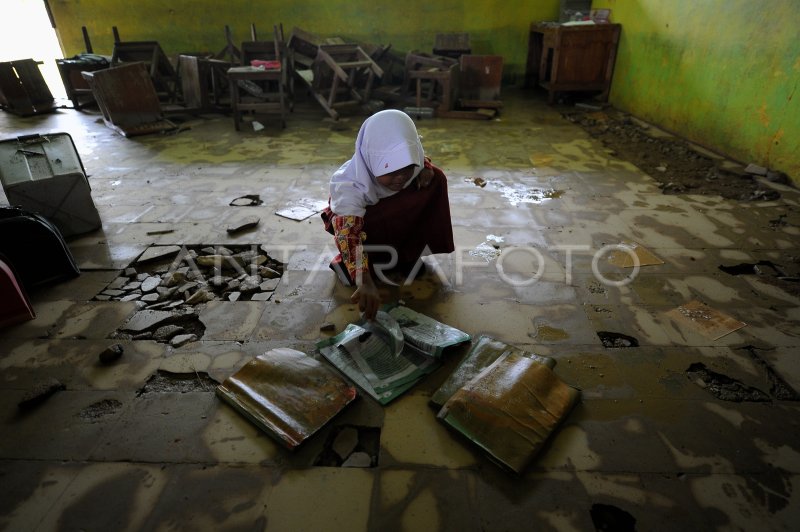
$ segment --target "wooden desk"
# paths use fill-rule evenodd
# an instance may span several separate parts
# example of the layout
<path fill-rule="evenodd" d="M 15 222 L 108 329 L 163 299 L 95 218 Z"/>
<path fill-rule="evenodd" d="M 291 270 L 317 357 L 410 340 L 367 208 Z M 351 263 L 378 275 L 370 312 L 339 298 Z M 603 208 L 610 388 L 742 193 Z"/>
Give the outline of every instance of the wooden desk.
<path fill-rule="evenodd" d="M 286 105 L 283 87 L 284 72 L 282 68 L 277 69 L 265 70 L 245 66 L 243 67 L 232 67 L 227 71 L 231 92 L 231 107 L 234 120 L 235 130 L 240 130 L 243 113 L 277 115 L 280 119 L 282 128 L 286 128 Z M 263 91 L 258 96 L 248 95 L 242 95 L 243 90 L 238 85 L 239 80 L 255 82 L 265 82 L 262 87 Z M 270 83 L 277 87 L 277 91 L 273 92 L 266 88 Z"/>
<path fill-rule="evenodd" d="M 531 23 L 525 82 L 526 87 L 540 86 L 548 90 L 548 103 L 554 103 L 556 92 L 581 91 L 600 91 L 600 100 L 607 101 L 611 83 L 621 27 L 619 24 L 606 24 L 566 26 L 549 23 Z"/>

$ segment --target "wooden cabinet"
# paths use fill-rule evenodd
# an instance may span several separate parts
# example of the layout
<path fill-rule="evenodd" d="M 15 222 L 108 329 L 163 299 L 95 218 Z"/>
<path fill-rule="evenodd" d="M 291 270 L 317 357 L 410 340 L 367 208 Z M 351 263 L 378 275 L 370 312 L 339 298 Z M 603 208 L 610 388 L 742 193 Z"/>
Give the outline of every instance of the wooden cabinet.
<path fill-rule="evenodd" d="M 530 28 L 525 83 L 528 87 L 540 86 L 548 90 L 548 103 L 554 103 L 557 92 L 578 91 L 596 91 L 600 93 L 599 97 L 605 102 L 608 98 L 621 28 L 620 24 L 601 24 L 568 26 L 552 23 L 533 23 Z"/>

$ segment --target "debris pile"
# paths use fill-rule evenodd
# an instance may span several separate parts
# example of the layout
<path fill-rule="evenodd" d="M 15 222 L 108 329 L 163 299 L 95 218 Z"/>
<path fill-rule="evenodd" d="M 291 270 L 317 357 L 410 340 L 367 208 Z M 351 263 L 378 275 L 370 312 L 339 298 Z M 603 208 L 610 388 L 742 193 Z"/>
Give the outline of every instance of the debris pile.
<path fill-rule="evenodd" d="M 199 318 L 199 316 L 189 309 L 171 310 L 173 311 L 145 309 L 137 312 L 116 331 L 112 333 L 111 338 L 123 340 L 150 340 L 162 343 L 167 343 L 176 348 L 202 338 L 205 331 L 205 326 Z"/>
<path fill-rule="evenodd" d="M 130 267 L 126 269 L 93 299 L 103 301 L 138 301 L 145 304 L 141 306 L 151 310 L 184 308 L 215 300 L 234 301 L 265 301 L 270 299 L 282 276 L 284 265 L 255 246 L 152 246 Z"/>
<path fill-rule="evenodd" d="M 717 156 L 684 140 L 662 132 L 657 132 L 648 124 L 622 112 L 608 109 L 604 111 L 592 111 L 588 112 L 577 110 L 561 113 L 565 119 L 578 125 L 605 145 L 609 154 L 630 162 L 656 180 L 664 194 L 687 194 L 718 195 L 728 199 L 744 201 L 771 201 L 780 197 L 780 193 L 759 181 L 759 176 L 774 182 L 789 182 L 785 175 L 762 168 L 752 165 L 746 167 Z"/>

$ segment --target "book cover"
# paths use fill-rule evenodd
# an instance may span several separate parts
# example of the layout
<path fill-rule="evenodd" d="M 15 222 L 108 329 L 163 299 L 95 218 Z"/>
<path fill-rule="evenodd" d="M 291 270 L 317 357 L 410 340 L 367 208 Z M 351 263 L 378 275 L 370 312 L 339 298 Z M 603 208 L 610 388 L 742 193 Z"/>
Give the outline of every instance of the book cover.
<path fill-rule="evenodd" d="M 509 353 L 514 353 L 529 358 L 547 366 L 552 369 L 555 365 L 554 358 L 534 354 L 485 335 L 481 335 L 455 370 L 433 395 L 430 402 L 434 405 L 440 407 L 459 389 L 489 365 L 501 357 Z"/>
<path fill-rule="evenodd" d="M 217 395 L 288 449 L 293 450 L 316 432 L 356 398 L 356 389 L 325 365 L 302 352 L 287 348 L 280 348 L 271 350 L 253 359 L 216 388 Z"/>
<path fill-rule="evenodd" d="M 403 306 L 397 305 L 388 305 L 378 312 L 375 321 L 364 320 L 349 324 L 340 334 L 318 341 L 317 346 L 321 354 L 349 379 L 366 393 L 382 404 L 387 404 L 408 390 L 422 378 L 439 367 L 442 351 L 448 347 L 469 341 L 470 335 Z"/>
<path fill-rule="evenodd" d="M 512 352 L 499 358 L 454 393 L 441 409 L 437 417 L 476 444 L 498 463 L 514 472 L 521 473 L 538 453 L 546 441 L 568 414 L 579 399 L 579 391 L 569 386 L 559 379 L 547 365 Z"/>

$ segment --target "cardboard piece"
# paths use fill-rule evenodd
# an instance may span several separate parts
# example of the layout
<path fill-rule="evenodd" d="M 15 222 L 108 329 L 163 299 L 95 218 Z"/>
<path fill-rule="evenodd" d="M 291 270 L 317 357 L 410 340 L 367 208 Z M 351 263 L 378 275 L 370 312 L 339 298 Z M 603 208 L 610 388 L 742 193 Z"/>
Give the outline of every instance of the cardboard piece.
<path fill-rule="evenodd" d="M 694 300 L 667 312 L 666 315 L 681 325 L 685 326 L 698 332 L 704 336 L 715 340 L 719 339 L 745 326 L 746 323 L 739 321 L 732 317 L 708 306 L 698 300 Z"/>
<path fill-rule="evenodd" d="M 309 198 L 304 198 L 294 202 L 279 210 L 274 214 L 287 218 L 299 221 L 302 221 L 325 209 L 328 204 L 328 201 L 316 200 Z"/>
<path fill-rule="evenodd" d="M 643 246 L 635 242 L 623 242 L 618 245 L 626 249 L 616 249 L 609 255 L 608 262 L 621 268 L 632 268 L 636 266 L 633 255 L 637 257 L 638 266 L 660 265 L 665 262 L 655 255 Z"/>

